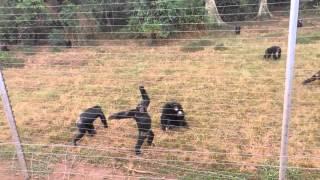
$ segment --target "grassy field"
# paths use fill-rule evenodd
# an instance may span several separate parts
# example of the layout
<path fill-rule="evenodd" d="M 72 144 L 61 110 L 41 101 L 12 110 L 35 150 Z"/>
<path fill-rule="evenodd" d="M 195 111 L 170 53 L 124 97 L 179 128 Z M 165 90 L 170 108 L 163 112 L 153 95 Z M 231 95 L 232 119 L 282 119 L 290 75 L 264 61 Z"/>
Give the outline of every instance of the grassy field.
<path fill-rule="evenodd" d="M 114 175 L 120 179 L 126 176 L 136 176 L 142 179 L 159 178 L 202 179 L 277 179 L 277 171 L 280 142 L 287 38 L 287 23 L 280 22 L 288 19 L 281 18 L 267 26 L 263 23 L 250 24 L 244 27 L 240 37 L 228 32 L 218 32 L 192 37 L 196 40 L 176 40 L 166 41 L 166 45 L 150 47 L 140 42 L 131 40 L 120 43 L 116 41 L 107 40 L 97 46 L 66 49 L 35 48 L 31 49 L 18 48 L 6 56 L 24 60 L 24 67 L 4 69 L 4 73 L 17 123 L 28 161 L 28 166 L 34 177 L 56 177 L 67 169 L 75 169 L 71 178 L 76 179 L 89 172 L 80 172 L 87 164 L 89 169 L 98 173 L 97 177 Z M 290 179 L 320 179 L 320 116 L 319 111 L 320 95 L 320 83 L 316 82 L 308 86 L 302 86 L 301 82 L 320 69 L 320 49 L 319 42 L 320 32 L 317 28 L 320 24 L 308 19 L 304 28 L 299 29 L 294 87 L 292 120 L 290 125 L 289 170 Z M 144 146 L 142 158 L 134 156 L 133 150 L 137 133 L 136 125 L 133 120 L 111 121 L 108 129 L 104 129 L 99 121 L 95 122 L 98 134 L 93 138 L 85 137 L 80 147 L 63 146 L 69 145 L 74 132 L 75 122 L 81 110 L 99 103 L 107 114 L 135 107 L 140 100 L 138 87 L 141 83 L 145 86 L 151 98 L 150 112 L 153 121 L 152 125 L 155 133 L 155 147 Z M 181 102 L 186 112 L 190 128 L 165 133 L 160 130 L 160 108 L 167 100 L 176 100 Z M 262 58 L 265 48 L 276 44 L 282 47 L 283 55 L 280 61 L 266 61 Z M 1 115 L 0 124 L 0 143 L 10 142 L 9 130 L 5 118 Z M 9 162 L 14 156 L 14 147 L 9 145 L 1 145 L 0 159 Z"/>

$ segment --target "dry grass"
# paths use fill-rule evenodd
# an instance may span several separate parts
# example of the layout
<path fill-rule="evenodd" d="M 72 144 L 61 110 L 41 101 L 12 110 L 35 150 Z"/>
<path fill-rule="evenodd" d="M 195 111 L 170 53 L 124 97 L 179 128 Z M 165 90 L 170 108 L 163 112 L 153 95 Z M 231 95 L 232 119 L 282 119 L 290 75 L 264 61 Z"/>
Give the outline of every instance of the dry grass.
<path fill-rule="evenodd" d="M 64 148 L 59 150 L 70 155 L 75 154 L 78 161 L 84 161 L 106 167 L 116 163 L 127 174 L 133 173 L 126 168 L 131 162 L 136 169 L 154 172 L 153 176 L 174 178 L 192 173 L 203 174 L 209 178 L 227 174 L 231 177 L 242 177 L 247 174 L 249 179 L 255 179 L 260 165 L 278 165 L 282 112 L 283 90 L 287 40 L 285 29 L 275 32 L 272 28 L 280 24 L 274 24 L 270 27 L 262 26 L 256 27 L 252 26 L 243 28 L 241 36 L 226 33 L 222 36 L 214 34 L 204 37 L 212 39 L 216 44 L 223 43 L 228 49 L 224 51 L 214 50 L 214 46 L 208 46 L 202 51 L 191 53 L 182 52 L 179 48 L 189 42 L 173 43 L 166 46 L 150 47 L 129 41 L 126 45 L 113 45 L 112 42 L 107 42 L 98 47 L 86 48 L 76 48 L 59 52 L 51 52 L 47 49 L 38 49 L 34 55 L 24 57 L 27 65 L 21 69 L 8 69 L 4 72 L 23 143 L 56 144 L 67 144 L 71 141 L 75 120 L 82 109 L 98 104 L 102 105 L 106 114 L 134 107 L 139 100 L 138 85 L 144 84 L 152 99 L 149 111 L 152 116 L 156 147 L 144 147 L 143 158 L 132 160 L 137 131 L 133 120 L 115 121 L 109 122 L 110 126 L 107 130 L 99 127 L 100 122 L 96 122 L 98 134 L 93 138 L 86 137 L 81 144 L 89 147 L 79 148 Z M 293 109 L 290 136 L 290 165 L 304 167 L 320 167 L 319 155 L 320 149 L 319 82 L 306 87 L 300 85 L 302 81 L 320 68 L 319 53 L 319 40 L 308 44 L 298 44 L 297 49 L 296 76 L 294 84 Z M 165 101 L 174 99 L 180 101 L 185 109 L 191 129 L 164 133 L 159 128 L 160 108 Z M 265 48 L 276 44 L 281 45 L 284 53 L 280 61 L 263 61 L 262 56 Z M 26 146 L 29 151 L 57 153 L 55 148 L 41 148 Z M 8 133 L 0 133 L 0 140 L 5 142 L 9 141 Z M 299 35 L 304 36 L 310 33 L 310 29 L 300 29 Z M 54 164 L 59 161 L 58 155 L 49 154 L 57 160 L 45 162 Z M 248 28 L 266 29 L 262 32 L 245 30 Z M 2 118 L 0 126 L 6 132 Z M 274 37 L 283 39 L 269 39 L 265 37 Z M 214 174 L 202 171 L 218 172 Z"/>

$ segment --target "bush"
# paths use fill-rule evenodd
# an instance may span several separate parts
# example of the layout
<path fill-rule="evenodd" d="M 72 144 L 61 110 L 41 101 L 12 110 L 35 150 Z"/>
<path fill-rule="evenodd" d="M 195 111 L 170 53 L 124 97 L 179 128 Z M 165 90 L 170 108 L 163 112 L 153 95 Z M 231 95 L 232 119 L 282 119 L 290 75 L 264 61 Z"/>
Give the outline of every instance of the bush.
<path fill-rule="evenodd" d="M 54 29 L 53 28 L 52 33 L 50 33 L 48 37 L 49 39 L 49 44 L 53 46 L 64 46 L 65 44 L 64 31 L 59 29 Z"/>
<path fill-rule="evenodd" d="M 199 24 L 206 22 L 205 13 L 206 15 L 204 8 L 198 8 L 205 5 L 203 0 L 182 0 L 180 1 L 152 1 L 148 3 L 145 1 L 133 4 L 131 8 L 130 6 L 131 13 L 129 18 L 128 27 L 129 32 L 134 32 L 136 38 L 147 37 L 152 33 L 156 33 L 158 38 L 166 38 L 172 34 L 172 31 L 178 30 L 191 29 L 198 29 Z"/>
<path fill-rule="evenodd" d="M 16 24 L 18 33 L 22 34 L 18 38 L 20 41 L 21 39 L 23 43 L 28 44 L 37 44 L 39 39 L 43 39 L 46 38 L 46 33 L 47 33 L 51 30 L 48 28 L 43 28 L 48 25 L 49 25 L 50 19 L 48 15 L 48 10 L 43 1 L 44 0 L 25 0 L 17 2 L 15 12 L 13 13 L 16 13 L 15 18 L 13 23 Z"/>
<path fill-rule="evenodd" d="M 255 0 L 217 0 L 216 3 L 218 10 L 221 15 L 221 18 L 225 21 L 229 22 L 236 21 L 243 21 L 252 18 L 256 16 L 256 13 L 252 13 L 258 11 L 258 7 L 259 1 Z"/>

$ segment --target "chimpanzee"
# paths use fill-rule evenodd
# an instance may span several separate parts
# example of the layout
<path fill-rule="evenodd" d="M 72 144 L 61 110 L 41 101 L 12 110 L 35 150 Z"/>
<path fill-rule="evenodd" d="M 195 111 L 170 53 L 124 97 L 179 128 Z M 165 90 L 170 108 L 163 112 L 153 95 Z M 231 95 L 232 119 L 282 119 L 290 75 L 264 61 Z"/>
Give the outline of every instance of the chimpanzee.
<path fill-rule="evenodd" d="M 99 117 L 104 125 L 104 128 L 108 128 L 107 121 L 105 116 L 100 106 L 94 106 L 92 107 L 87 109 L 83 112 L 81 113 L 79 118 L 76 124 L 78 131 L 73 140 L 73 144 L 76 146 L 77 145 L 76 142 L 80 140 L 85 134 L 87 131 L 90 136 L 94 136 L 96 133 L 96 131 L 94 127 L 93 122 Z"/>
<path fill-rule="evenodd" d="M 150 34 L 150 39 L 148 40 L 148 44 L 149 46 L 153 46 L 157 44 L 157 34 L 153 32 Z"/>
<path fill-rule="evenodd" d="M 181 104 L 177 102 L 173 101 L 169 102 L 168 102 L 163 106 L 162 110 L 161 119 L 161 127 L 163 131 L 176 127 L 186 127 L 188 126 L 186 121 L 185 120 L 185 114 L 184 112 Z"/>
<path fill-rule="evenodd" d="M 10 51 L 7 45 L 3 44 L 0 44 L 1 49 L 0 47 L 1 51 Z"/>
<path fill-rule="evenodd" d="M 123 111 L 116 113 L 113 114 L 108 117 L 109 120 L 116 119 L 121 119 L 132 118 L 136 121 L 138 129 L 138 137 L 137 142 L 135 146 L 135 151 L 136 155 L 140 155 L 141 153 L 141 147 L 143 144 L 145 139 L 147 139 L 148 146 L 149 145 L 153 145 L 154 134 L 152 130 L 151 129 L 151 118 L 147 111 L 147 109 L 150 103 L 150 100 L 146 91 L 143 86 L 140 86 L 139 89 L 141 94 L 142 100 L 137 106 L 135 109 L 132 109 L 127 111 Z"/>
<path fill-rule="evenodd" d="M 70 40 L 66 40 L 68 41 L 65 41 L 66 48 L 71 48 L 72 46 L 72 42 Z"/>
<path fill-rule="evenodd" d="M 303 27 L 303 20 L 302 19 L 298 19 L 297 23 L 297 27 Z"/>
<path fill-rule="evenodd" d="M 281 48 L 278 46 L 273 46 L 271 47 L 266 49 L 265 52 L 264 59 L 268 59 L 271 58 L 272 55 L 274 60 L 275 58 L 275 60 L 280 58 L 281 56 Z"/>
<path fill-rule="evenodd" d="M 235 34 L 240 34 L 241 30 L 241 26 L 240 25 L 236 25 L 235 28 Z"/>
<path fill-rule="evenodd" d="M 306 79 L 304 82 L 303 80 L 303 85 L 305 85 L 311 82 L 318 80 L 320 80 L 320 71 L 317 72 L 317 73 L 312 76 L 313 77 Z"/>

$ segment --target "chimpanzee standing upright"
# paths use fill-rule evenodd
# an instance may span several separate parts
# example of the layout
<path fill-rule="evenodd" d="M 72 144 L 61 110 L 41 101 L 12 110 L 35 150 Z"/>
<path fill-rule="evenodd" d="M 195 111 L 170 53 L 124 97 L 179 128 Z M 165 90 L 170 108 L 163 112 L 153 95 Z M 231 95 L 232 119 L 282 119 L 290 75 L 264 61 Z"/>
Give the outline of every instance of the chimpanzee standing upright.
<path fill-rule="evenodd" d="M 100 106 L 94 106 L 92 107 L 87 109 L 83 112 L 81 113 L 79 118 L 76 124 L 78 131 L 73 140 L 73 144 L 76 146 L 77 141 L 78 141 L 84 136 L 87 131 L 89 135 L 92 136 L 96 134 L 96 131 L 94 127 L 93 122 L 99 117 L 104 125 L 104 129 L 108 127 L 106 118 Z"/>
<path fill-rule="evenodd" d="M 152 130 L 151 129 L 151 118 L 147 111 L 147 109 L 150 103 L 150 100 L 148 95 L 146 91 L 143 86 L 140 86 L 139 89 L 141 94 L 142 100 L 137 106 L 135 109 L 132 109 L 127 111 L 123 111 L 116 113 L 113 114 L 108 117 L 109 120 L 116 119 L 121 119 L 132 118 L 136 121 L 138 129 L 138 137 L 137 142 L 135 146 L 135 151 L 136 155 L 142 154 L 141 153 L 141 148 L 146 138 L 147 140 L 148 145 L 152 145 L 153 140 L 154 138 L 154 134 Z"/>
<path fill-rule="evenodd" d="M 236 25 L 235 28 L 235 34 L 238 34 L 239 35 L 241 31 L 241 26 L 240 25 Z"/>

